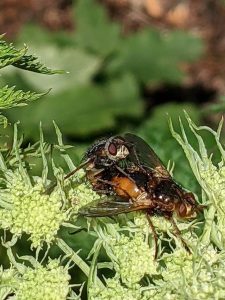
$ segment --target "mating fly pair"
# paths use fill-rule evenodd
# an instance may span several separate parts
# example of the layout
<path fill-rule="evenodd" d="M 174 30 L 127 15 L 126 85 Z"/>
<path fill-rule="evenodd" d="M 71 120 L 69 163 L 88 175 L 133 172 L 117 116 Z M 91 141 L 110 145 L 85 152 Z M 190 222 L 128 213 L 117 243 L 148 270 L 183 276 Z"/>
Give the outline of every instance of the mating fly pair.
<path fill-rule="evenodd" d="M 78 210 L 80 215 L 91 217 L 100 217 L 111 216 L 140 210 L 145 211 L 149 223 L 152 229 L 156 245 L 155 258 L 157 255 L 157 236 L 153 225 L 151 221 L 151 216 L 156 215 L 164 216 L 166 219 L 170 220 L 174 227 L 174 233 L 179 237 L 187 251 L 190 252 L 189 248 L 181 236 L 180 232 L 173 218 L 174 214 L 183 219 L 194 218 L 200 210 L 202 211 L 203 206 L 198 205 L 192 193 L 187 192 L 175 182 L 158 157 L 148 144 L 141 138 L 133 134 L 128 133 L 123 135 L 100 140 L 93 144 L 87 151 L 80 166 L 65 177 L 68 178 L 81 168 L 85 169 L 87 178 L 96 192 L 114 196 L 112 200 L 94 201 Z"/>

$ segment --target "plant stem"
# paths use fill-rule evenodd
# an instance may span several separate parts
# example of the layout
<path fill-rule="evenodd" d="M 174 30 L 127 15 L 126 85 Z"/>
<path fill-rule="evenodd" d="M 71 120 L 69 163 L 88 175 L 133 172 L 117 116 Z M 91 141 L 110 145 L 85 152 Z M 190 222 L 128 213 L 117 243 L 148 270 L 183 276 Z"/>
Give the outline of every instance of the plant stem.
<path fill-rule="evenodd" d="M 72 261 L 76 263 L 76 264 L 84 273 L 88 278 L 90 273 L 90 268 L 87 264 L 77 253 L 73 251 L 73 249 L 66 244 L 63 240 L 58 238 L 56 241 L 57 244 L 60 249 L 71 258 Z M 100 286 L 98 287 L 103 288 L 105 287 L 101 280 L 97 277 L 96 278 L 96 283 Z"/>

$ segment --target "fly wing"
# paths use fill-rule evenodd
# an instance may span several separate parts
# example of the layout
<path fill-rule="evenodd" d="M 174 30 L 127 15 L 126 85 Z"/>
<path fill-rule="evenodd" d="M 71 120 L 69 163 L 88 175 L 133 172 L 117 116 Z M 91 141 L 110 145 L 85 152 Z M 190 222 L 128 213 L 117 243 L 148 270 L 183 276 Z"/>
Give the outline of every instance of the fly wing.
<path fill-rule="evenodd" d="M 78 214 L 89 217 L 101 217 L 118 215 L 118 214 L 131 212 L 133 211 L 142 210 L 150 208 L 150 206 L 148 205 L 138 205 L 134 203 L 125 202 L 119 201 L 121 202 L 111 201 L 104 200 L 106 201 L 100 201 L 96 200 L 98 201 L 93 201 L 87 205 L 79 209 Z"/>
<path fill-rule="evenodd" d="M 125 140 L 130 144 L 131 144 L 130 152 L 129 157 L 130 155 L 130 160 L 136 164 L 138 164 L 148 168 L 152 170 L 158 174 L 158 175 L 164 177 L 169 178 L 171 177 L 169 173 L 162 162 L 151 147 L 141 138 L 136 135 L 129 133 L 125 133 L 124 136 Z"/>

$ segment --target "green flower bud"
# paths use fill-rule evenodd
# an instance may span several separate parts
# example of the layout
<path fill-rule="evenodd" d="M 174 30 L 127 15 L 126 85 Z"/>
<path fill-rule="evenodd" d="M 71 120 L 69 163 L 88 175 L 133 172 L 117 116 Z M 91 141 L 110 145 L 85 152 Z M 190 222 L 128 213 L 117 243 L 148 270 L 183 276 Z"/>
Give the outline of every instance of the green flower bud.
<path fill-rule="evenodd" d="M 80 184 L 76 186 L 76 188 L 70 190 L 69 193 L 69 197 L 71 200 L 73 211 L 75 213 L 77 213 L 79 209 L 80 208 L 85 205 L 89 203 L 94 200 L 100 200 L 101 198 L 101 196 L 99 195 L 90 187 L 85 183 L 80 183 Z"/>
<path fill-rule="evenodd" d="M 17 283 L 16 294 L 16 299 L 25 300 L 29 300 L 33 299 L 38 300 L 61 300 L 66 299 L 70 289 L 69 284 L 70 277 L 68 273 L 68 269 L 62 266 L 59 266 L 59 262 L 56 260 L 51 260 L 46 267 L 39 265 L 35 268 L 28 267 L 20 279 Z"/>
<path fill-rule="evenodd" d="M 164 262 L 166 265 L 166 267 L 162 269 L 161 275 L 163 276 L 164 281 L 176 282 L 177 286 L 182 285 L 184 278 L 181 274 L 185 274 L 185 278 L 186 280 L 191 278 L 193 274 L 192 263 L 192 255 L 189 254 L 185 249 L 181 248 L 175 250 L 172 254 L 165 254 L 163 257 Z"/>
<path fill-rule="evenodd" d="M 127 288 L 121 285 L 117 277 L 112 279 L 107 279 L 106 282 L 106 287 L 103 289 L 98 286 L 92 286 L 89 290 L 89 299 L 92 300 L 138 300 L 145 299 L 141 296 L 140 287 L 138 284 L 132 286 L 132 289 Z"/>
<path fill-rule="evenodd" d="M 122 234 L 118 237 L 120 238 L 112 239 L 112 245 L 111 243 L 112 250 L 117 260 L 115 263 L 115 269 L 121 277 L 122 281 L 128 286 L 132 286 L 134 284 L 139 282 L 145 274 L 153 275 L 157 273 L 156 268 L 156 264 L 154 260 L 154 250 L 152 247 L 150 250 L 148 243 L 144 239 L 144 234 L 135 234 L 132 238 Z"/>
<path fill-rule="evenodd" d="M 18 279 L 18 274 L 16 270 L 12 268 L 4 270 L 3 269 L 1 266 L 0 271 L 0 299 L 8 299 L 7 297 L 12 293 L 14 292 L 15 283 Z"/>
<path fill-rule="evenodd" d="M 136 212 L 134 215 L 134 224 L 140 228 L 143 234 L 148 234 L 149 232 L 149 224 L 145 213 L 141 212 Z"/>
<path fill-rule="evenodd" d="M 37 183 L 32 187 L 28 180 L 18 170 L 13 173 L 12 171 L 8 171 L 6 175 L 7 185 L 7 189 L 1 191 L 0 193 L 7 202 L 11 204 L 10 208 L 4 208 L 0 209 L 0 224 L 1 228 L 8 229 L 14 234 L 18 236 L 24 232 L 30 235 L 33 247 L 41 246 L 43 242 L 51 243 L 57 233 L 61 224 L 69 218 L 69 212 L 62 209 L 63 205 L 60 194 L 56 191 L 49 195 L 45 194 L 43 186 L 41 182 Z"/>

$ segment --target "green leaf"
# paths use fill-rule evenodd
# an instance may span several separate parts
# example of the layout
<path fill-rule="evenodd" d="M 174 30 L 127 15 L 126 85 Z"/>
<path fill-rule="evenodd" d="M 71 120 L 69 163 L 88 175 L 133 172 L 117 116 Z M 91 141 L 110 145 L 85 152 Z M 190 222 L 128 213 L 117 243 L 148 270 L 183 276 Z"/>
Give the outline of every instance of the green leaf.
<path fill-rule="evenodd" d="M 43 27 L 41 27 L 37 24 L 27 23 L 21 29 L 18 35 L 17 40 L 18 44 L 27 43 L 29 43 L 29 47 L 30 49 L 30 45 L 34 45 L 41 46 L 48 44 L 61 47 L 62 48 L 65 46 L 75 46 L 75 44 L 73 36 L 71 36 L 71 32 L 65 31 L 55 31 L 57 32 L 47 30 Z"/>
<path fill-rule="evenodd" d="M 14 66 L 21 69 L 38 73 L 49 75 L 56 74 L 61 74 L 66 72 L 62 70 L 53 70 L 47 67 L 39 61 L 37 57 L 33 55 L 24 55 L 24 56 L 20 58 L 20 59 L 13 63 L 13 67 Z"/>
<path fill-rule="evenodd" d="M 222 94 L 222 96 L 219 96 L 218 100 L 217 98 L 217 102 L 210 104 L 203 108 L 203 113 L 207 114 L 216 113 L 224 113 L 225 109 L 225 98 Z"/>
<path fill-rule="evenodd" d="M 2 68 L 8 65 L 10 65 L 21 59 L 26 53 L 28 49 L 26 46 L 25 46 L 19 50 L 18 50 L 14 47 L 12 43 L 10 44 L 6 43 L 3 39 L 2 41 L 3 35 L 1 35 L 0 38 L 0 68 Z"/>
<path fill-rule="evenodd" d="M 37 125 L 41 120 L 44 131 L 52 135 L 53 129 L 52 120 L 54 120 L 64 134 L 74 136 L 79 135 L 81 136 L 96 133 L 101 130 L 111 129 L 118 125 L 117 120 L 119 116 L 136 118 L 141 116 L 143 107 L 138 95 L 138 87 L 133 77 L 128 74 L 107 84 L 102 88 L 90 84 L 88 85 L 73 87 L 55 95 L 50 95 L 47 101 L 42 101 L 33 104 L 21 110 L 14 109 L 9 111 L 8 114 L 13 121 L 20 119 L 23 126 L 23 131 L 28 135 L 33 135 L 37 137 Z"/>
<path fill-rule="evenodd" d="M 38 93 L 27 91 L 29 92 L 25 92 L 21 90 L 16 90 L 15 87 L 10 87 L 6 86 L 0 89 L 0 109 L 6 109 L 11 108 L 17 106 L 22 106 L 27 105 L 27 103 L 38 99 L 42 96 L 49 92 L 42 93 Z"/>
<path fill-rule="evenodd" d="M 108 21 L 104 8 L 95 1 L 91 0 L 87 0 L 83 1 L 79 0 L 75 8 L 75 15 L 77 27 L 75 38 L 79 46 L 83 47 L 95 53 L 102 55 L 106 55 L 110 53 L 117 48 L 118 43 L 120 39 L 119 32 L 119 26 L 116 24 Z"/>
<path fill-rule="evenodd" d="M 123 40 L 120 47 L 120 51 L 117 57 L 107 66 L 107 73 L 110 75 L 115 75 L 122 72 L 130 72 L 135 75 L 137 79 L 145 83 L 160 83 L 158 82 L 176 83 L 180 82 L 184 75 L 180 67 L 183 62 L 190 62 L 198 58 L 202 52 L 202 44 L 200 39 L 183 32 L 172 32 L 165 34 L 155 31 L 151 31 L 147 30 L 134 34 Z"/>
<path fill-rule="evenodd" d="M 29 47 L 25 46 L 19 50 L 18 50 L 14 47 L 12 43 L 10 44 L 6 43 L 3 39 L 2 41 L 3 34 L 0 37 L 0 68 L 2 68 L 8 65 L 12 65 L 18 68 L 34 72 L 51 75 L 52 74 L 64 73 L 64 71 L 60 70 L 53 70 L 47 67 L 39 61 L 37 57 L 33 55 L 26 55 L 28 48 Z"/>
<path fill-rule="evenodd" d="M 62 91 L 81 84 L 85 84 L 90 82 L 92 78 L 99 68 L 101 61 L 95 55 L 89 54 L 79 49 L 70 48 L 70 47 L 61 49 L 50 45 L 38 46 L 34 44 L 31 48 L 35 48 L 41 57 L 44 57 L 50 66 L 57 66 L 64 69 L 68 71 L 68 73 L 62 76 L 63 75 L 48 76 L 46 79 L 46 76 L 40 76 L 40 74 L 33 73 L 31 77 L 29 72 L 25 72 L 18 70 L 14 69 L 8 70 L 4 70 L 3 75 L 3 81 L 5 77 L 6 81 L 11 84 L 10 76 L 15 77 L 16 72 L 18 79 L 18 83 L 14 81 L 17 79 L 13 78 L 13 84 L 20 84 L 21 78 L 27 83 L 29 84 L 31 88 L 38 90 L 43 90 L 43 87 L 47 86 L 52 88 L 51 93 L 55 94 Z M 23 85 L 18 87 L 23 88 Z"/>

